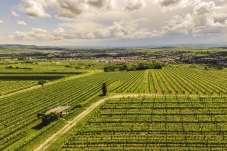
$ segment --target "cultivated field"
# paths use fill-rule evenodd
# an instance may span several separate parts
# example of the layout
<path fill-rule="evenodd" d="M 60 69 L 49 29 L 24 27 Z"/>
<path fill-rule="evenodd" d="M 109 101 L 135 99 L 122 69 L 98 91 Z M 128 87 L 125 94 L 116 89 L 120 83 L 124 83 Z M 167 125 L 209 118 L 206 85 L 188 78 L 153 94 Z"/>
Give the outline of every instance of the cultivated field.
<path fill-rule="evenodd" d="M 160 149 L 160 147 L 164 150 L 203 150 L 218 149 L 222 150 L 226 148 L 227 138 L 226 140 L 227 128 L 227 116 L 226 114 L 227 110 L 226 97 L 176 97 L 155 96 L 150 98 L 142 95 L 138 98 L 130 97 L 126 97 L 118 99 L 109 99 L 79 127 L 70 132 L 70 138 L 64 142 L 61 146 L 63 150 L 67 149 L 80 150 L 135 150 Z"/>
<path fill-rule="evenodd" d="M 78 111 L 78 105 L 83 107 L 90 104 L 94 99 L 103 98 L 100 96 L 102 83 L 106 82 L 108 86 L 108 95 L 117 94 L 155 94 L 159 96 L 176 96 L 173 98 L 152 98 L 148 99 L 144 98 L 136 99 L 130 98 L 118 100 L 110 100 L 93 116 L 100 120 L 101 128 L 106 127 L 104 121 L 108 119 L 117 121 L 122 119 L 125 123 L 118 125 L 120 131 L 113 134 L 114 130 L 111 131 L 111 127 L 116 127 L 116 122 L 109 126 L 110 129 L 100 131 L 105 131 L 105 133 L 98 133 L 100 129 L 97 129 L 96 137 L 92 131 L 86 138 L 86 130 L 99 128 L 95 118 L 91 118 L 87 123 L 94 121 L 94 127 L 89 126 L 93 124 L 86 124 L 85 129 L 79 132 L 74 131 L 71 138 L 66 137 L 67 141 L 59 147 L 72 148 L 81 148 L 85 147 L 89 141 L 94 141 L 99 146 L 110 148 L 115 147 L 126 148 L 130 149 L 130 146 L 127 147 L 127 143 L 134 145 L 143 149 L 162 146 L 167 147 L 186 147 L 182 145 L 188 145 L 192 147 L 202 147 L 206 146 L 223 147 L 226 127 L 225 113 L 226 108 L 224 95 L 226 95 L 227 89 L 226 69 L 220 71 L 216 70 L 205 70 L 202 68 L 191 68 L 187 66 L 167 66 L 160 70 L 130 71 L 104 73 L 100 71 L 88 70 L 82 74 L 76 74 L 77 70 L 74 69 L 73 73 L 55 73 L 51 74 L 47 73 L 46 77 L 49 77 L 50 83 L 40 87 L 5 97 L 2 95 L 0 99 L 0 150 L 22 150 L 37 138 L 50 130 L 57 122 L 41 129 L 35 128 L 41 121 L 37 119 L 37 114 L 52 108 L 57 105 L 71 105 L 71 115 L 67 115 L 72 119 L 74 112 Z M 81 140 L 76 142 L 79 144 L 73 144 L 73 138 L 78 139 L 75 134 L 81 135 Z M 32 77 L 33 72 L 16 77 Z M 12 92 L 20 87 L 18 82 L 16 88 L 12 88 Z M 102 114 L 109 114 L 107 118 L 103 119 Z M 43 76 L 35 76 L 37 81 Z M 113 142 L 113 146 L 109 146 L 108 142 Z M 4 90 L 11 86 L 6 84 Z M 59 74 L 60 78 L 52 78 Z M 179 136 L 175 131 L 179 128 Z M 198 135 L 196 138 L 192 137 L 193 134 Z M 206 141 L 200 141 L 203 136 Z M 150 120 L 158 122 L 152 124 Z M 138 139 L 136 130 L 145 132 L 138 132 Z M 201 96 L 207 96 L 208 98 L 201 98 Z M 132 111 L 132 116 L 127 114 Z M 158 115 L 150 116 L 157 112 Z M 130 127 L 132 131 L 132 135 L 130 135 Z M 117 109 L 122 107 L 127 109 Z M 192 133 L 187 132 L 192 129 Z M 152 137 L 156 137 L 153 141 Z M 184 98 L 179 97 L 184 95 Z M 139 144 L 136 145 L 135 141 Z M 96 147 L 95 145 L 90 148 Z M 86 71 L 82 69 L 80 71 Z M 111 107 L 111 101 L 113 102 Z"/>

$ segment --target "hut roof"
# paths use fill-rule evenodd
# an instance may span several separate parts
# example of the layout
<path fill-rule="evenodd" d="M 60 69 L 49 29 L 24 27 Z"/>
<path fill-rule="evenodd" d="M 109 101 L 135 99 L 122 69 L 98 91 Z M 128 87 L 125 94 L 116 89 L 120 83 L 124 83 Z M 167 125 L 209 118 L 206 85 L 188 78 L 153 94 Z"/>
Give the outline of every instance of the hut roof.
<path fill-rule="evenodd" d="M 69 106 L 58 106 L 54 108 L 47 111 L 46 111 L 45 115 L 46 113 L 46 115 L 53 112 L 55 113 L 59 113 L 71 107 Z"/>

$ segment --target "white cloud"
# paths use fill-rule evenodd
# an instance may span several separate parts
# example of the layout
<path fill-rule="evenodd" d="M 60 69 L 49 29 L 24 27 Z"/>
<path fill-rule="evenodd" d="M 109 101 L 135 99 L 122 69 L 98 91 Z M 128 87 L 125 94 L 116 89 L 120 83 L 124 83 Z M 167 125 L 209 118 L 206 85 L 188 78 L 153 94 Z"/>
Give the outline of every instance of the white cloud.
<path fill-rule="evenodd" d="M 173 17 L 168 21 L 167 21 L 165 26 L 161 27 L 160 35 L 162 36 L 169 35 L 178 35 L 187 34 L 191 31 L 192 35 L 195 36 L 199 36 L 217 34 L 221 34 L 226 32 L 227 30 L 227 26 L 225 22 L 227 18 L 227 14 L 225 13 L 220 12 L 222 7 L 216 6 L 214 2 L 200 2 L 199 4 L 194 7 L 193 14 L 188 14 L 184 17 L 177 15 Z"/>
<path fill-rule="evenodd" d="M 50 6 L 55 10 L 58 12 L 58 17 L 72 18 L 76 18 L 80 15 L 84 13 L 91 13 L 91 12 L 95 13 L 105 11 L 109 11 L 115 9 L 115 0 L 53 0 L 51 1 L 50 2 Z"/>
<path fill-rule="evenodd" d="M 192 18 L 191 14 L 186 14 L 184 18 L 178 15 L 173 17 L 167 22 L 166 23 L 167 25 L 162 27 L 162 31 L 161 29 L 160 34 L 161 36 L 170 35 L 183 35 L 181 34 L 187 35 L 189 31 L 192 27 L 193 25 Z"/>
<path fill-rule="evenodd" d="M 26 33 L 27 32 L 22 32 L 16 31 L 14 34 L 14 39 L 21 40 L 26 40 L 31 41 L 36 40 L 43 41 L 48 40 L 52 40 L 55 38 L 51 35 L 50 35 L 48 31 L 40 29 L 41 28 L 32 28 L 32 30 L 31 31 Z"/>
<path fill-rule="evenodd" d="M 104 11 L 108 10 L 112 10 L 115 9 L 116 5 L 115 0 L 88 0 L 87 3 L 88 6 L 89 4 L 89 7 L 94 7 L 95 9 L 99 8 L 97 9 Z"/>
<path fill-rule="evenodd" d="M 156 8 L 150 9 L 153 3 L 146 0 L 122 0 L 120 5 L 115 3 L 115 0 L 39 0 L 31 0 L 40 5 L 43 10 L 48 7 L 52 8 L 59 17 L 63 17 L 64 22 L 58 24 L 59 28 L 50 30 L 46 30 L 38 28 L 33 28 L 28 32 L 17 31 L 12 35 L 15 40 L 32 41 L 48 41 L 56 43 L 60 41 L 66 42 L 71 41 L 95 41 L 123 39 L 151 38 L 156 37 L 162 37 L 170 35 L 185 35 L 202 36 L 207 35 L 227 33 L 227 15 L 220 6 L 216 6 L 215 2 L 200 2 L 200 0 L 155 0 L 158 5 L 165 11 L 174 10 L 182 8 L 191 7 L 186 9 L 180 10 L 181 14 L 176 16 L 177 11 L 165 13 L 165 16 L 159 15 L 160 11 L 158 7 Z M 127 11 L 140 10 L 142 11 L 132 13 Z M 147 15 L 147 19 L 137 19 Z M 119 10 L 116 7 L 124 9 Z M 123 20 L 120 18 L 126 18 Z M 169 21 L 166 21 L 167 17 Z M 61 27 L 67 27 L 65 29 Z M 219 4 L 216 0 L 217 5 Z M 148 13 L 153 13 L 152 15 Z M 102 13 L 107 12 L 109 13 Z M 65 30 L 70 29 L 72 30 Z"/>
<path fill-rule="evenodd" d="M 130 11 L 143 9 L 146 5 L 145 1 L 143 0 L 128 0 L 126 5 L 125 9 Z"/>
<path fill-rule="evenodd" d="M 173 17 L 168 21 L 167 21 L 165 26 L 161 27 L 160 35 L 162 36 L 169 35 L 178 35 L 187 34 L 191 31 L 193 36 L 199 36 L 215 34 L 220 34 L 226 32 L 227 28 L 227 25 L 224 24 L 225 20 L 226 18 L 227 20 L 227 14 L 220 12 L 221 8 L 221 7 L 216 6 L 214 2 L 201 2 L 194 6 L 193 14 L 188 14 L 184 17 L 183 17 L 179 15 Z M 168 6 L 175 5 L 179 5 L 179 4 L 184 1 L 173 0 L 167 1 L 168 0 L 163 0 L 163 5 Z"/>
<path fill-rule="evenodd" d="M 7 38 L 7 40 L 14 40 L 14 36 L 12 35 L 8 35 Z"/>
<path fill-rule="evenodd" d="M 21 16 L 20 15 L 13 11 L 11 11 L 11 14 L 15 17 Z"/>
<path fill-rule="evenodd" d="M 210 13 L 209 14 L 221 9 L 221 7 L 216 6 L 214 2 L 202 2 L 200 3 L 196 6 L 195 7 L 193 11 L 193 14 L 201 15 L 206 14 Z"/>
<path fill-rule="evenodd" d="M 45 0 L 23 0 L 24 2 L 25 11 L 28 16 L 35 17 L 51 17 L 50 14 L 48 14 L 46 13 L 44 8 L 46 7 L 50 7 L 54 9 L 58 14 L 58 17 L 69 18 L 76 18 L 80 15 L 84 13 L 89 13 L 93 12 L 94 13 L 106 11 L 114 10 L 116 6 L 115 0 Z"/>
<path fill-rule="evenodd" d="M 50 4 L 53 9 L 54 9 L 58 12 L 58 16 L 61 17 L 71 18 L 75 18 L 79 15 L 83 13 L 83 12 L 89 7 L 85 5 L 85 0 L 52 0 Z"/>
<path fill-rule="evenodd" d="M 149 29 L 142 27 L 143 23 L 149 21 L 146 19 L 139 19 L 135 20 L 129 21 L 122 20 L 119 22 L 115 22 L 109 27 L 105 28 L 101 28 L 89 33 L 94 36 L 93 37 L 98 39 L 109 38 L 149 38 L 156 37 L 158 36 L 156 32 L 154 31 L 150 31 Z"/>
<path fill-rule="evenodd" d="M 21 32 L 17 31 L 14 33 L 15 39 L 22 40 L 38 40 L 43 41 L 48 40 L 52 41 L 59 40 L 80 39 L 105 39 L 126 38 L 147 38 L 158 37 L 159 33 L 156 31 L 150 31 L 149 29 L 142 27 L 143 23 L 149 21 L 146 19 L 139 19 L 135 20 L 129 21 L 122 20 L 119 22 L 114 22 L 111 26 L 104 28 L 100 28 L 93 30 L 94 29 L 80 30 L 67 30 L 67 31 L 60 27 L 57 29 L 49 31 L 38 28 L 34 28 L 29 32 Z"/>
<path fill-rule="evenodd" d="M 227 18 L 227 13 L 215 13 L 211 16 L 214 18 L 214 22 L 217 22 L 224 23 Z"/>
<path fill-rule="evenodd" d="M 3 24 L 5 22 L 1 20 L 0 19 L 0 24 Z"/>
<path fill-rule="evenodd" d="M 176 5 L 180 3 L 180 0 L 158 0 L 159 5 L 163 6 L 164 7 L 171 6 L 172 5 Z"/>
<path fill-rule="evenodd" d="M 175 10 L 181 8 L 181 9 L 184 8 L 191 6 L 193 6 L 197 5 L 200 1 L 201 0 L 155 0 L 155 2 L 162 10 L 162 11 L 166 12 L 165 11 Z"/>
<path fill-rule="evenodd" d="M 17 21 L 17 25 L 23 26 L 27 26 L 27 24 L 23 21 Z"/>
<path fill-rule="evenodd" d="M 211 26 L 201 26 L 194 29 L 193 30 L 193 35 L 196 36 L 209 35 L 214 34 L 218 34 L 225 33 L 227 29 L 227 25 L 219 24 L 221 23 L 216 23 L 215 25 Z"/>
<path fill-rule="evenodd" d="M 193 11 L 194 23 L 194 27 L 192 31 L 193 35 L 195 36 L 207 34 L 222 33 L 226 31 L 227 30 L 227 26 L 224 24 L 224 20 L 227 19 L 227 17 L 225 13 L 218 12 L 221 10 L 221 7 L 216 6 L 214 2 L 201 2 L 200 4 L 195 7 Z"/>
<path fill-rule="evenodd" d="M 46 13 L 43 7 L 44 5 L 45 7 L 45 1 L 43 0 L 23 0 L 25 4 L 25 11 L 28 16 L 35 17 L 51 17 L 50 15 Z"/>

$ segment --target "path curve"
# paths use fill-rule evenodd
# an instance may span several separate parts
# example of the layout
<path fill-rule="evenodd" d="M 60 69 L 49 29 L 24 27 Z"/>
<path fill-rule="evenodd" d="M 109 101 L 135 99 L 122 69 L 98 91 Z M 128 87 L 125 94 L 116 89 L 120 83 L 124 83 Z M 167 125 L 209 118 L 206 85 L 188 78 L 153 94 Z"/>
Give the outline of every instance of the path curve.
<path fill-rule="evenodd" d="M 47 149 L 47 148 L 50 143 L 50 142 L 54 142 L 57 138 L 64 134 L 68 131 L 73 127 L 82 119 L 88 114 L 101 104 L 105 102 L 107 100 L 113 98 L 130 97 L 136 96 L 134 97 L 143 96 L 154 96 L 156 95 L 148 94 L 141 94 L 143 95 L 137 94 L 128 94 L 122 95 L 123 94 L 119 95 L 115 95 L 107 98 L 102 99 L 97 102 L 93 104 L 84 111 L 81 113 L 71 121 L 69 122 L 62 128 L 51 136 L 43 143 L 39 145 L 40 146 L 33 151 L 38 151 Z"/>
<path fill-rule="evenodd" d="M 118 94 L 113 96 L 105 98 L 104 98 L 93 104 L 84 111 L 81 113 L 71 121 L 70 121 L 62 128 L 47 139 L 46 139 L 44 143 L 40 144 L 39 147 L 34 150 L 35 151 L 46 150 L 50 143 L 52 143 L 58 139 L 61 136 L 67 132 L 73 127 L 82 119 L 88 114 L 92 111 L 97 107 L 106 101 L 106 100 L 114 98 L 129 97 L 143 97 L 147 96 L 150 97 L 159 96 L 163 96 L 163 95 L 151 94 Z M 190 97 L 198 97 L 195 95 L 190 95 Z M 166 96 L 174 96 L 172 95 L 165 95 Z M 179 96 L 186 96 L 184 95 L 176 95 Z"/>

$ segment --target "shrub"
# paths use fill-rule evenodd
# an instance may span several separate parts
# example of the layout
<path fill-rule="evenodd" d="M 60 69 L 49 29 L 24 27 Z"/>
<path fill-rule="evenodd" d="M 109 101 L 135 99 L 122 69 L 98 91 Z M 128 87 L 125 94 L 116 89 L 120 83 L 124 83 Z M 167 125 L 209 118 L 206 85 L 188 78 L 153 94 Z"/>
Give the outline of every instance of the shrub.
<path fill-rule="evenodd" d="M 42 79 L 38 81 L 38 85 L 39 84 L 43 86 L 46 82 L 46 81 Z"/>

